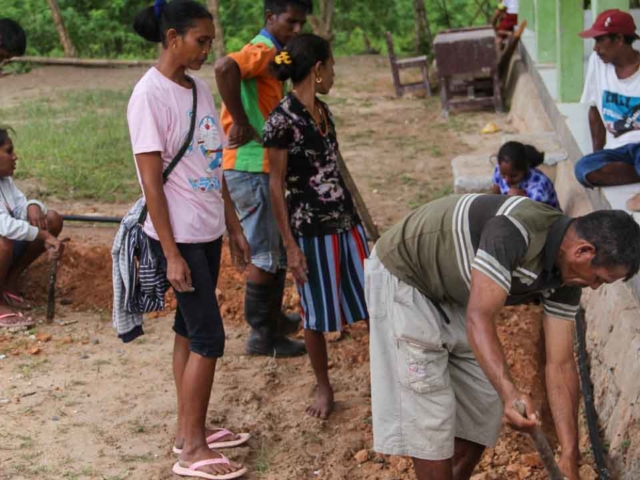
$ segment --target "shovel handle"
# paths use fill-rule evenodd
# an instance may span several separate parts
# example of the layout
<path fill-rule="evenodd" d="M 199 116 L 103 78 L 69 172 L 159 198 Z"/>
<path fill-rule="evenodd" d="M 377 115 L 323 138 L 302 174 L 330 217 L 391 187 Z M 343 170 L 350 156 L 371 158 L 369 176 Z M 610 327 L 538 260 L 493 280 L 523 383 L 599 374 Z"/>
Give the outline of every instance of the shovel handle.
<path fill-rule="evenodd" d="M 547 471 L 548 471 L 550 480 L 565 480 L 564 476 L 560 470 L 555 459 L 554 453 L 549 444 L 547 439 L 542 430 L 539 426 L 535 426 L 529 433 L 536 449 Z M 524 402 L 520 400 L 514 400 L 513 406 L 522 416 L 526 418 L 526 406 Z"/>
<path fill-rule="evenodd" d="M 46 316 L 47 323 L 52 323 L 55 313 L 55 286 L 57 278 L 58 260 L 53 260 L 50 269 L 49 273 L 48 290 L 47 309 Z"/>

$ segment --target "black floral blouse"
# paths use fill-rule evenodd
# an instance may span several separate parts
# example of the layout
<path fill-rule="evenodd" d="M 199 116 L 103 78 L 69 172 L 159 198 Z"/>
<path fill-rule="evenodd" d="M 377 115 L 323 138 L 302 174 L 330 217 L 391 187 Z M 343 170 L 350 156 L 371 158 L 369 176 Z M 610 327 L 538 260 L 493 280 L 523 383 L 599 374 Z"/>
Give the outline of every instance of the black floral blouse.
<path fill-rule="evenodd" d="M 351 195 L 346 186 L 339 171 L 337 159 L 339 152 L 334 122 L 328 107 L 325 103 L 319 101 L 329 125 L 318 126 L 306 108 L 291 92 L 281 102 L 271 114 L 264 127 L 263 134 L 263 143 L 265 148 L 275 148 L 288 150 L 288 157 L 286 177 L 286 197 L 290 224 L 293 234 L 300 237 L 312 237 L 348 231 L 360 223 Z"/>

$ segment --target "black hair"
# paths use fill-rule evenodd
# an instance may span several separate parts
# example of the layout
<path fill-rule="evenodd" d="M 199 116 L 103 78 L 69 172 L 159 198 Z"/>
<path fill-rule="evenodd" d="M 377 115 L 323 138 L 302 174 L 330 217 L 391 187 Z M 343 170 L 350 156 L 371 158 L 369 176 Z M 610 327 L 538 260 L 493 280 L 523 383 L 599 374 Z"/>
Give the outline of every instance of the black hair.
<path fill-rule="evenodd" d="M 593 212 L 585 216 L 577 218 L 572 223 L 576 233 L 580 238 L 589 242 L 595 247 L 596 253 L 592 262 L 593 266 L 614 267 L 627 267 L 629 271 L 626 277 L 625 282 L 637 274 L 640 267 L 640 226 L 629 213 L 621 210 L 602 210 Z"/>
<path fill-rule="evenodd" d="M 188 30 L 194 26 L 197 19 L 206 19 L 213 20 L 213 16 L 202 4 L 192 0 L 175 0 L 168 3 L 157 1 L 155 5 L 144 8 L 137 14 L 134 20 L 134 29 L 140 36 L 149 41 L 156 43 L 161 43 L 166 46 L 166 32 L 171 29 L 175 29 L 180 36 L 184 36 Z"/>
<path fill-rule="evenodd" d="M 508 141 L 500 149 L 497 156 L 498 163 L 509 163 L 517 171 L 528 171 L 530 168 L 534 168 L 542 164 L 544 160 L 544 153 L 539 151 L 533 145 L 527 145 L 514 141 Z"/>
<path fill-rule="evenodd" d="M 608 34 L 604 35 L 604 36 L 609 38 L 611 41 L 615 41 L 619 38 L 617 37 L 622 37 L 625 44 L 630 45 L 631 45 L 637 40 L 636 36 L 623 35 L 618 33 L 610 33 L 612 34 Z"/>
<path fill-rule="evenodd" d="M 20 56 L 25 54 L 27 43 L 26 34 L 23 28 L 16 22 L 7 18 L 2 18 L 0 21 L 0 49 L 6 50 L 11 56 Z"/>
<path fill-rule="evenodd" d="M 3 146 L 7 141 L 10 137 L 9 133 L 11 132 L 15 135 L 15 131 L 10 127 L 4 127 L 0 126 L 0 146 Z"/>
<path fill-rule="evenodd" d="M 298 35 L 288 42 L 281 54 L 288 54 L 290 64 L 283 61 L 277 64 L 278 55 L 271 65 L 272 72 L 277 79 L 283 82 L 289 79 L 295 84 L 299 83 L 307 77 L 315 65 L 319 62 L 323 63 L 330 59 L 332 54 L 329 42 L 325 39 L 314 34 L 305 33 Z"/>
<path fill-rule="evenodd" d="M 313 11 L 313 0 L 264 0 L 264 9 L 265 13 L 269 10 L 277 15 L 281 14 L 285 12 L 289 6 L 299 9 L 307 14 L 311 14 Z"/>

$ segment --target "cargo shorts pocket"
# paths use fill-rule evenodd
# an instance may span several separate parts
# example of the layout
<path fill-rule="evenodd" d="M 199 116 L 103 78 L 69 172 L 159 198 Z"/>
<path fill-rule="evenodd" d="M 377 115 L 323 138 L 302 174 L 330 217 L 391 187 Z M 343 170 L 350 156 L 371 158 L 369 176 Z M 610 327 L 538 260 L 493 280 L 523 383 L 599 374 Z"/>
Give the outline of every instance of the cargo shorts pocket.
<path fill-rule="evenodd" d="M 400 338 L 397 341 L 399 377 L 402 386 L 420 394 L 437 391 L 448 387 L 450 383 L 448 364 L 448 352 L 445 348 L 418 343 Z"/>
<path fill-rule="evenodd" d="M 387 314 L 387 291 L 389 275 L 377 258 L 364 260 L 365 282 L 365 300 L 370 319 L 377 319 L 386 318 Z"/>

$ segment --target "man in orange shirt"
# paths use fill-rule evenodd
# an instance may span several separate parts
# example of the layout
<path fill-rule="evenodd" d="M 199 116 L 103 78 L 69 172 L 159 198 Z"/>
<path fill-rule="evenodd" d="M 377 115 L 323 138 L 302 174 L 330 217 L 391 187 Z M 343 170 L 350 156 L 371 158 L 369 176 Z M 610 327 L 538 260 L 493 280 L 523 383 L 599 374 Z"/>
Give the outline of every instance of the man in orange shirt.
<path fill-rule="evenodd" d="M 245 317 L 252 329 L 245 350 L 251 354 L 284 357 L 302 355 L 306 351 L 303 343 L 288 339 L 284 334 L 290 325 L 299 325 L 299 318 L 288 318 L 281 312 L 286 272 L 286 259 L 279 232 L 270 204 L 269 179 L 269 166 L 266 153 L 261 144 L 262 129 L 267 118 L 283 97 L 284 85 L 272 76 L 269 67 L 275 56 L 289 40 L 300 32 L 312 10 L 312 0 L 265 0 L 265 26 L 259 34 L 239 52 L 232 53 L 216 62 L 215 71 L 217 84 L 224 103 L 221 122 L 228 139 L 228 147 L 224 150 L 223 161 L 226 182 L 242 223 L 245 235 L 251 246 L 252 264 L 248 270 L 245 298 Z"/>

